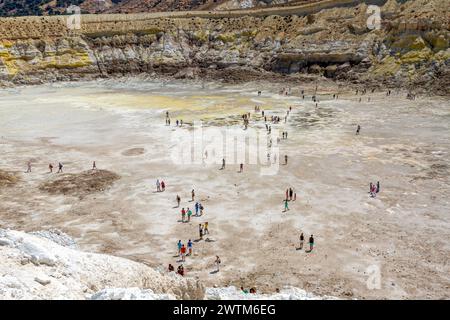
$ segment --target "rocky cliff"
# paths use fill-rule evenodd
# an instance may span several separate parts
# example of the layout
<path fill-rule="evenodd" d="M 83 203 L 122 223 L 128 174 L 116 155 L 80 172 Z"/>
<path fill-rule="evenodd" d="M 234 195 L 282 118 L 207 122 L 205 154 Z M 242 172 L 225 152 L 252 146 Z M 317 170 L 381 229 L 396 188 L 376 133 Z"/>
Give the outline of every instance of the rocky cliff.
<path fill-rule="evenodd" d="M 97 299 L 101 296 L 111 299 L 146 299 L 204 299 L 205 289 L 198 280 L 191 278 L 184 278 L 173 273 L 159 272 L 145 265 L 122 258 L 107 255 L 84 252 L 77 249 L 72 238 L 57 230 L 42 231 L 31 234 L 10 230 L 0 229 L 0 300 L 41 299 Z"/>
<path fill-rule="evenodd" d="M 333 0 L 274 8 L 233 11 L 159 13 L 123 15 L 82 15 L 81 29 L 67 29 L 67 17 L 32 17 L 0 19 L 0 80 L 3 85 L 14 83 L 39 83 L 45 81 L 71 80 L 141 73 L 161 73 L 178 77 L 191 77 L 213 75 L 223 78 L 238 73 L 243 81 L 249 75 L 288 74 L 292 77 L 308 74 L 354 83 L 366 83 L 432 90 L 442 94 L 448 94 L 450 52 L 449 45 L 448 3 L 439 0 L 381 1 L 381 28 L 372 30 L 367 27 L 368 7 L 365 1 Z"/>

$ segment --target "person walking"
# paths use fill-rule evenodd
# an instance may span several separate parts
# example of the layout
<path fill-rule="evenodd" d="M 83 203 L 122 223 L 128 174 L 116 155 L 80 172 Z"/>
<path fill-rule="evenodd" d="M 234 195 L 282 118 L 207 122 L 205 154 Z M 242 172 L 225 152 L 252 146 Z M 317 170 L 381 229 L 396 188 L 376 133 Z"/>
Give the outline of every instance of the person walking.
<path fill-rule="evenodd" d="M 60 161 L 58 164 L 58 172 L 56 173 L 63 173 L 63 165 Z"/>
<path fill-rule="evenodd" d="M 188 247 L 188 255 L 191 256 L 193 255 L 193 244 L 190 238 L 187 245 Z"/>
<path fill-rule="evenodd" d="M 31 173 L 32 171 L 32 166 L 31 161 L 28 161 L 27 164 L 27 169 L 26 173 Z"/>
<path fill-rule="evenodd" d="M 176 198 L 177 203 L 177 207 L 181 206 L 180 205 L 180 203 L 181 199 L 179 195 L 177 195 Z"/>
<path fill-rule="evenodd" d="M 53 166 L 50 162 L 49 167 L 49 173 L 52 173 L 53 171 Z"/>
<path fill-rule="evenodd" d="M 288 211 L 289 210 L 288 203 L 288 199 L 285 199 L 284 204 L 284 212 Z"/>
<path fill-rule="evenodd" d="M 380 191 L 380 183 L 381 182 L 377 181 L 376 189 L 376 193 L 379 193 Z"/>
<path fill-rule="evenodd" d="M 303 248 L 304 240 L 304 236 L 302 232 L 299 238 L 300 242 L 299 250 L 302 250 Z"/>
<path fill-rule="evenodd" d="M 314 238 L 312 234 L 309 239 L 309 242 L 310 250 L 308 251 L 312 252 L 314 245 Z"/>
<path fill-rule="evenodd" d="M 220 270 L 221 259 L 218 257 L 220 256 L 216 256 L 215 262 L 216 270 L 215 272 L 219 272 Z"/>
<path fill-rule="evenodd" d="M 185 262 L 186 252 L 186 248 L 184 244 L 183 244 L 180 251 L 181 251 L 181 258 L 183 262 Z"/>
<path fill-rule="evenodd" d="M 199 234 L 200 238 L 198 239 L 203 240 L 203 229 L 202 224 L 199 224 Z"/>
<path fill-rule="evenodd" d="M 161 192 L 161 184 L 158 178 L 156 182 L 157 192 Z"/>
<path fill-rule="evenodd" d="M 182 243 L 180 239 L 177 244 L 178 254 L 179 256 L 181 253 Z"/>
<path fill-rule="evenodd" d="M 164 192 L 165 190 L 165 182 L 163 181 L 161 181 L 161 191 Z"/>
<path fill-rule="evenodd" d="M 195 208 L 196 216 L 198 216 L 199 210 L 199 204 L 197 201 L 195 204 Z"/>

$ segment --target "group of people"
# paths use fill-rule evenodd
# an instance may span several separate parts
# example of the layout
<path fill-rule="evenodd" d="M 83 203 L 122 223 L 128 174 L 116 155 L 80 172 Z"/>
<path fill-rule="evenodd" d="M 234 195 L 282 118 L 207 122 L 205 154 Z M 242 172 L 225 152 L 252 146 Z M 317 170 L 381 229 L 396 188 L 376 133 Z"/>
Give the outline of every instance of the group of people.
<path fill-rule="evenodd" d="M 309 238 L 309 251 L 306 252 L 312 252 L 314 247 L 314 237 L 311 233 L 311 236 Z M 298 250 L 302 250 L 304 245 L 304 237 L 303 233 L 301 233 L 299 239 L 300 246 L 299 246 Z"/>
<path fill-rule="evenodd" d="M 181 211 L 181 222 L 186 223 L 184 222 L 189 222 L 191 221 L 191 217 L 193 214 L 189 207 L 186 209 L 183 207 Z M 204 208 L 202 204 L 198 202 L 196 202 L 194 208 L 195 206 L 195 212 L 197 213 L 194 215 L 198 217 L 203 215 Z"/>
<path fill-rule="evenodd" d="M 193 242 L 189 239 L 186 245 L 181 242 L 181 240 L 178 241 L 177 246 L 178 250 L 178 254 L 182 262 L 185 262 L 186 260 L 186 256 L 192 256 L 193 254 Z"/>
<path fill-rule="evenodd" d="M 246 294 L 250 293 L 251 294 L 256 294 L 257 292 L 255 287 L 250 288 L 249 290 L 245 289 L 244 288 L 244 287 L 239 288 L 241 289 L 242 293 Z"/>
<path fill-rule="evenodd" d="M 31 173 L 32 171 L 32 163 L 33 162 L 29 161 L 27 163 L 27 169 L 26 173 Z M 57 173 L 63 173 L 63 169 L 64 165 L 60 162 L 58 162 L 58 169 Z M 48 166 L 49 172 L 49 173 L 53 173 L 54 167 L 55 166 L 51 163 L 50 162 Z M 97 170 L 97 168 L 96 161 L 93 161 L 92 166 L 92 170 Z"/>
<path fill-rule="evenodd" d="M 296 194 L 291 187 L 286 190 L 286 196 L 283 202 L 284 202 L 284 212 L 288 211 L 289 209 L 289 201 L 296 201 Z"/>
<path fill-rule="evenodd" d="M 164 192 L 165 190 L 165 188 L 166 186 L 164 181 L 157 179 L 156 183 L 157 191 L 158 192 Z"/>
<path fill-rule="evenodd" d="M 181 275 L 182 276 L 186 275 L 185 274 L 185 270 L 183 265 L 182 264 L 178 266 L 177 270 L 177 274 Z M 174 271 L 174 266 L 171 264 L 169 264 L 168 269 L 169 272 L 174 272 L 175 270 Z"/>
<path fill-rule="evenodd" d="M 209 224 L 210 223 L 206 222 L 203 224 L 199 224 L 199 240 L 203 240 L 203 236 L 207 234 L 209 235 Z"/>

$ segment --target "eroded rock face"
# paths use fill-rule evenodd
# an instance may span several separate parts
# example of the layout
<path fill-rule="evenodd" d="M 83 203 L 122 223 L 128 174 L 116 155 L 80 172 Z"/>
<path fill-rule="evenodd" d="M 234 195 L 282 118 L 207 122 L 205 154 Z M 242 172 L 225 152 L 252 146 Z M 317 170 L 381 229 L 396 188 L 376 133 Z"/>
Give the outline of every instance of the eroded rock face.
<path fill-rule="evenodd" d="M 280 11 L 283 16 L 263 16 L 259 14 L 244 16 L 223 15 L 219 17 L 205 13 L 200 17 L 190 17 L 162 14 L 158 17 L 145 15 L 133 16 L 84 16 L 81 30 L 66 30 L 64 17 L 9 19 L 0 20 L 0 80 L 18 83 L 38 83 L 44 81 L 75 80 L 81 78 L 156 72 L 184 78 L 194 78 L 204 70 L 218 69 L 222 70 L 243 67 L 258 71 L 264 70 L 283 74 L 302 73 L 311 73 L 335 79 L 364 82 L 368 81 L 399 85 L 419 84 L 429 80 L 439 82 L 447 73 L 450 57 L 448 46 L 450 38 L 445 15 L 444 4 L 438 0 L 428 1 L 425 5 L 419 0 L 398 3 L 394 0 L 389 0 L 381 9 L 383 20 L 381 30 L 370 30 L 367 25 L 367 5 L 363 3 L 355 6 L 325 9 L 313 14 L 296 10 L 295 15 Z"/>

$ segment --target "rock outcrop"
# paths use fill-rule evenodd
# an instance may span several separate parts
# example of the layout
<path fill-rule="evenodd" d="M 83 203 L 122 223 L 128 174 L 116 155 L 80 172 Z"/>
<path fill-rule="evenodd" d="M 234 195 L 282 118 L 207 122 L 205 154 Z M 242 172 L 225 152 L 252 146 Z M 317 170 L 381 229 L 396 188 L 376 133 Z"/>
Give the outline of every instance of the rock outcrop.
<path fill-rule="evenodd" d="M 205 289 L 199 281 L 192 278 L 183 278 L 173 273 L 163 274 L 145 265 L 122 258 L 99 254 L 84 252 L 74 249 L 71 241 L 67 241 L 67 235 L 52 231 L 38 232 L 33 235 L 22 232 L 0 229 L 0 299 L 44 299 L 48 300 L 57 299 L 173 299 L 204 299 Z M 132 288 L 126 290 L 116 288 Z M 70 246 L 63 246 L 66 242 Z"/>
<path fill-rule="evenodd" d="M 335 0 L 314 2 L 307 5 L 225 12 L 184 12 L 122 15 L 84 15 L 81 20 L 81 30 L 71 30 L 67 28 L 67 17 L 36 17 L 0 19 L 0 80 L 4 83 L 38 83 L 46 81 L 72 80 L 140 73 L 161 73 L 182 78 L 189 78 L 207 74 L 229 73 L 237 67 L 250 69 L 261 74 L 268 72 L 287 74 L 310 73 L 342 81 L 404 87 L 418 87 L 448 95 L 449 70 L 450 54 L 448 45 L 450 36 L 445 3 L 438 0 L 412 0 L 404 2 L 389 0 L 381 7 L 381 28 L 372 30 L 367 27 L 368 5 L 363 1 Z"/>

